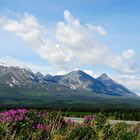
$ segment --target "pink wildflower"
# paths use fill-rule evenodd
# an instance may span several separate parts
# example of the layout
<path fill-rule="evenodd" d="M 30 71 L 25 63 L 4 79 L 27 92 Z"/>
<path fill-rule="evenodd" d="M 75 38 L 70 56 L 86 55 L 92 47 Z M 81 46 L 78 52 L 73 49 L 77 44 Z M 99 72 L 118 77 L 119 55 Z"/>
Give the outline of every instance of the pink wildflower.
<path fill-rule="evenodd" d="M 49 127 L 43 124 L 39 123 L 40 124 L 37 124 L 36 128 L 43 131 L 49 131 Z"/>
<path fill-rule="evenodd" d="M 70 119 L 66 120 L 65 119 L 66 124 L 73 125 L 75 125 L 75 122 Z"/>
<path fill-rule="evenodd" d="M 26 116 L 26 115 L 28 112 L 28 110 L 24 109 L 11 109 L 11 110 L 0 113 L 0 122 L 4 122 L 6 123 L 17 122 L 23 120 Z"/>

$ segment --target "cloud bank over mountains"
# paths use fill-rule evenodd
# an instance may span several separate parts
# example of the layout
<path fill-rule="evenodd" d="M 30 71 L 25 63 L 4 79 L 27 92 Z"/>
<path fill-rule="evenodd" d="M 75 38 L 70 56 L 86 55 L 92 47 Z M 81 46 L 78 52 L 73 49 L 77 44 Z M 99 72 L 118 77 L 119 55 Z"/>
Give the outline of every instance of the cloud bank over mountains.
<path fill-rule="evenodd" d="M 30 14 L 26 13 L 22 15 L 17 19 L 11 19 L 6 16 L 4 17 L 0 17 L 0 28 L 5 31 L 11 32 L 20 37 L 32 47 L 36 53 L 40 54 L 40 57 L 46 60 L 52 68 L 56 68 L 62 71 L 69 71 L 76 68 L 80 68 L 82 65 L 87 66 L 93 66 L 97 64 L 101 64 L 114 69 L 122 73 L 127 74 L 134 73 L 136 70 L 136 66 L 135 53 L 132 49 L 124 50 L 121 54 L 117 54 L 113 52 L 106 46 L 101 43 L 96 41 L 91 34 L 89 30 L 97 33 L 102 36 L 106 36 L 108 34 L 106 30 L 102 27 L 97 25 L 93 25 L 89 23 L 81 24 L 79 20 L 72 16 L 72 14 L 68 10 L 64 10 L 64 21 L 56 23 L 56 39 L 52 40 L 49 36 L 45 35 L 47 27 L 39 23 L 38 19 L 34 16 Z"/>
<path fill-rule="evenodd" d="M 128 87 L 140 96 L 140 78 L 135 76 L 127 75 L 121 75 L 120 77 L 116 77 L 116 79 L 115 80 L 124 85 L 127 87 Z"/>

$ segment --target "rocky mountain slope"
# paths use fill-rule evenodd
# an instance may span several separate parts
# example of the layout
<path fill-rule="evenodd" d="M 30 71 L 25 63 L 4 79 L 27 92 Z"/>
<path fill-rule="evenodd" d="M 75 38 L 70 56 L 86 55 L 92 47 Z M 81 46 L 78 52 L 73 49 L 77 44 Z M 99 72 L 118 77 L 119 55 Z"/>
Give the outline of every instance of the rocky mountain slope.
<path fill-rule="evenodd" d="M 73 71 L 65 75 L 55 76 L 48 75 L 43 79 L 49 82 L 56 83 L 57 83 L 64 86 L 68 87 L 75 90 L 85 90 L 93 92 L 100 94 L 103 94 L 117 96 L 136 96 L 135 94 L 122 85 L 114 81 L 109 77 L 108 78 L 107 74 L 103 74 L 97 78 L 96 79 L 91 76 L 80 70 L 76 70 L 78 71 Z"/>
<path fill-rule="evenodd" d="M 72 92 L 79 92 L 83 91 L 85 92 L 87 91 L 92 93 L 109 95 L 118 96 L 136 96 L 136 94 L 135 94 L 122 85 L 114 81 L 105 74 L 103 74 L 96 79 L 82 71 L 81 70 L 73 71 L 69 73 L 64 75 L 54 76 L 48 74 L 45 76 L 43 76 L 40 72 L 36 73 L 34 73 L 30 70 L 17 67 L 0 66 L 0 86 L 5 85 L 3 86 L 8 86 L 12 88 L 17 87 L 27 87 L 34 88 L 36 85 L 44 88 L 48 89 L 48 86 L 53 86 L 53 88 L 59 89 L 63 90 L 63 91 L 67 89 Z M 51 90 L 48 91 L 51 93 Z"/>

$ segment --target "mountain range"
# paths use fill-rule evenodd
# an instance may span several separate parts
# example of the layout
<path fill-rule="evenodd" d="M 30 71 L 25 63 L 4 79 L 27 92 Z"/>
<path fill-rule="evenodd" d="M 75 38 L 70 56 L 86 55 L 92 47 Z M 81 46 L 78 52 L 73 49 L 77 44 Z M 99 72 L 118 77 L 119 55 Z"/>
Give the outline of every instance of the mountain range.
<path fill-rule="evenodd" d="M 102 108 L 106 110 L 123 110 L 121 111 L 128 110 L 138 110 L 139 112 L 140 106 L 140 98 L 134 93 L 128 89 L 124 86 L 112 80 L 107 74 L 103 74 L 97 78 L 91 76 L 81 70 L 76 70 L 68 73 L 64 75 L 49 75 L 51 74 L 44 75 L 39 72 L 34 73 L 29 69 L 22 68 L 18 67 L 4 65 L 0 65 L 0 108 L 15 107 L 37 107 L 52 109 L 59 109 L 80 111 L 90 111 L 99 110 Z"/>
<path fill-rule="evenodd" d="M 97 78 L 95 78 L 89 75 L 81 70 L 78 70 L 70 72 L 64 75 L 57 75 L 53 76 L 48 74 L 44 76 L 40 72 L 34 73 L 29 69 L 25 69 L 17 67 L 10 66 L 10 67 L 1 65 L 0 68 L 0 86 L 8 86 L 12 88 L 17 87 L 25 88 L 23 87 L 30 88 L 35 88 L 33 87 L 38 86 L 41 88 L 43 87 L 48 88 L 48 84 L 50 86 L 57 86 L 53 88 L 68 89 L 72 91 L 73 92 L 74 91 L 81 92 L 79 91 L 84 91 L 84 92 L 88 91 L 92 93 L 109 95 L 114 96 L 138 96 L 124 86 L 112 80 L 107 74 L 103 74 Z M 50 93 L 52 92 L 50 91 L 49 91 Z"/>

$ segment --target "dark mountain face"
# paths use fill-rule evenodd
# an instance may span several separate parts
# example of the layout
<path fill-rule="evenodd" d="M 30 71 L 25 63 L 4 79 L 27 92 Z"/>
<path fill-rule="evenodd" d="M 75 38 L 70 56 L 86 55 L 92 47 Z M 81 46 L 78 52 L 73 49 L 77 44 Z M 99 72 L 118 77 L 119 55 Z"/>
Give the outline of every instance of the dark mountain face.
<path fill-rule="evenodd" d="M 84 72 L 80 70 L 76 71 L 73 71 L 65 75 L 61 76 L 52 76 L 47 79 L 50 80 L 60 84 L 61 85 L 68 87 L 75 90 L 84 90 L 82 89 L 98 93 L 107 93 L 107 92 L 103 83 L 95 79 L 89 75 Z"/>
<path fill-rule="evenodd" d="M 47 75 L 43 77 L 43 80 L 47 82 L 54 83 L 58 83 L 58 82 L 61 78 L 62 76 L 57 75 L 53 76 L 49 74 L 47 74 Z"/>
<path fill-rule="evenodd" d="M 43 75 L 39 72 L 35 73 L 35 75 L 40 79 L 44 78 L 43 77 Z"/>
<path fill-rule="evenodd" d="M 72 93 L 76 91 L 79 92 L 81 91 L 86 93 L 86 92 L 90 91 L 91 95 L 93 93 L 110 95 L 121 96 L 137 96 L 132 92 L 128 90 L 128 89 L 109 78 L 106 74 L 102 74 L 101 76 L 96 79 L 91 76 L 80 70 L 76 71 L 73 71 L 65 75 L 61 75 L 57 76 L 48 75 L 44 76 L 39 72 L 35 74 L 29 70 L 27 69 L 23 69 L 18 67 L 14 67 L 0 66 L 0 86 L 3 85 L 10 86 L 8 87 L 14 88 L 15 86 L 18 87 L 28 87 L 33 88 L 36 86 L 37 86 L 41 89 L 42 87 L 49 90 L 50 93 L 57 91 L 61 92 L 65 92 Z"/>
<path fill-rule="evenodd" d="M 109 91 L 107 92 L 113 95 L 126 96 L 135 96 L 135 94 L 122 85 L 114 81 L 106 74 L 103 74 L 96 79 L 101 82 L 105 85 L 107 90 Z"/>
<path fill-rule="evenodd" d="M 118 83 L 112 80 L 107 74 L 103 74 L 96 79 L 91 76 L 80 70 L 76 70 L 78 71 L 73 71 L 65 75 L 59 76 L 52 76 L 50 75 L 46 76 L 46 80 L 49 81 L 54 82 L 59 84 L 70 88 L 76 90 L 86 90 L 94 92 L 100 94 L 104 94 L 116 96 L 136 96 L 136 95 L 125 87 Z"/>

